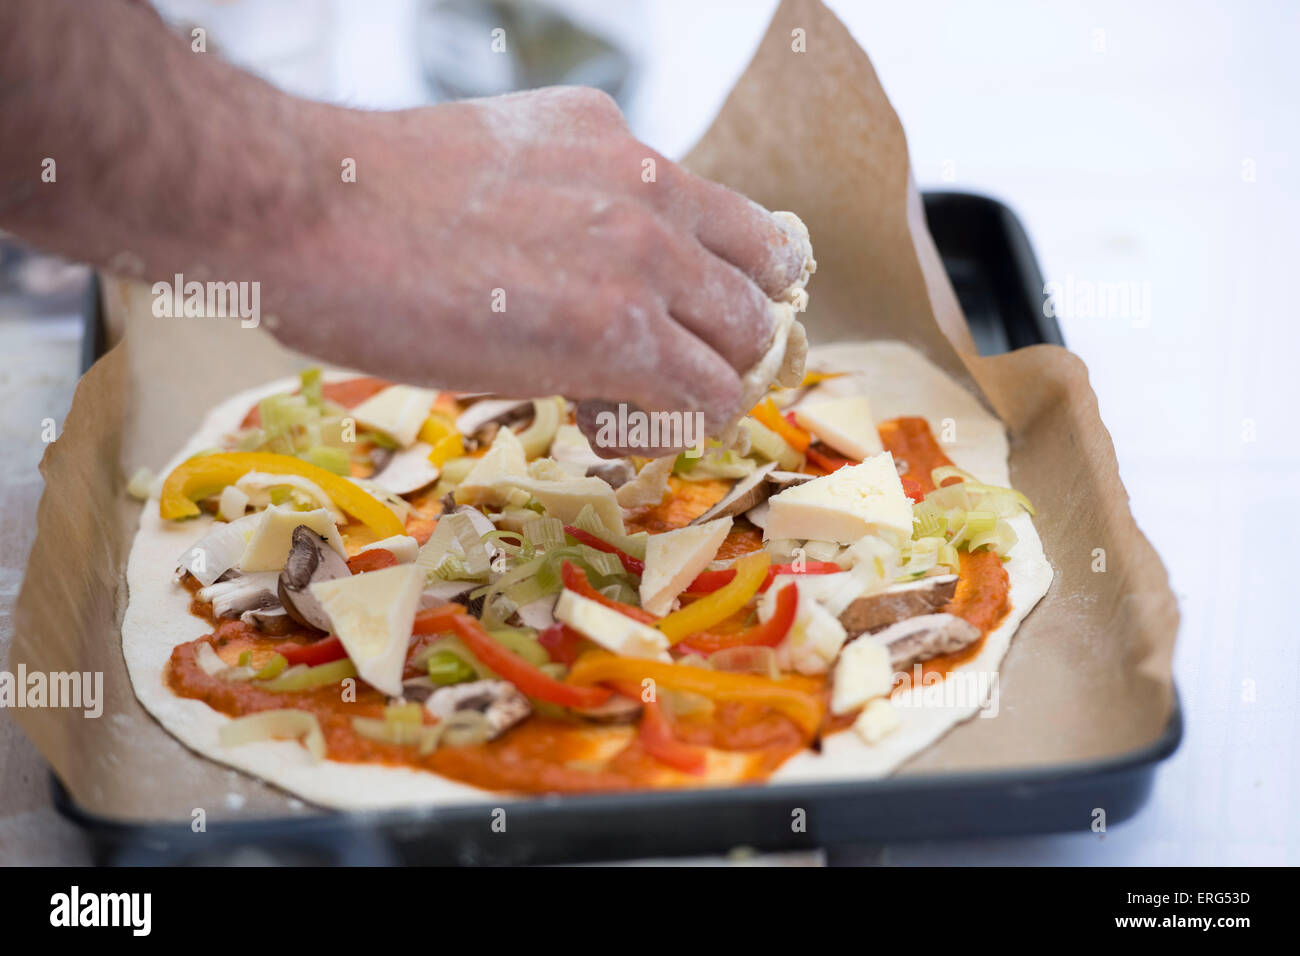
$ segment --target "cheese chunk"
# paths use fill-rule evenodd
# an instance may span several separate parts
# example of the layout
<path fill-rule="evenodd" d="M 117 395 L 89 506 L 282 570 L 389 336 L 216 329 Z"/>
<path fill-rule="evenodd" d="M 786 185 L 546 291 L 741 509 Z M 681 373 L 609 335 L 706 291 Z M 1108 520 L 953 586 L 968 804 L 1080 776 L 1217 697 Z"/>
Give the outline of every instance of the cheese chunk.
<path fill-rule="evenodd" d="M 282 570 L 291 547 L 293 530 L 303 524 L 322 537 L 346 560 L 347 554 L 332 517 L 326 509 L 303 512 L 288 506 L 272 506 L 264 511 L 238 563 L 240 570 L 244 572 Z"/>
<path fill-rule="evenodd" d="M 526 476 L 511 480 L 514 487 L 521 489 L 536 499 L 550 516 L 557 518 L 566 524 L 572 524 L 585 505 L 591 505 L 604 527 L 620 535 L 624 533 L 623 515 L 614 490 L 608 483 L 597 477 L 571 477 L 556 479 L 537 478 Z"/>
<path fill-rule="evenodd" d="M 415 561 L 419 554 L 420 546 L 418 542 L 414 537 L 407 535 L 394 535 L 365 546 L 361 548 L 359 553 L 382 549 L 391 552 L 399 563 L 407 563 Z"/>
<path fill-rule="evenodd" d="M 455 500 L 460 504 L 489 505 L 505 505 L 513 486 L 512 481 L 527 476 L 527 464 L 525 451 L 516 434 L 507 427 L 502 427 L 497 432 L 492 444 L 484 455 L 474 465 L 455 490 Z"/>
<path fill-rule="evenodd" d="M 370 429 L 383 433 L 405 448 L 414 443 L 432 407 L 437 395 L 436 391 L 405 385 L 393 385 L 380 391 L 352 409 L 348 414 L 358 423 Z"/>
<path fill-rule="evenodd" d="M 853 729 L 867 744 L 875 744 L 894 731 L 901 725 L 901 717 L 891 703 L 886 698 L 878 698 L 870 701 L 853 724 Z"/>
<path fill-rule="evenodd" d="M 808 675 L 823 674 L 829 671 L 847 637 L 846 631 L 837 618 L 818 599 L 818 584 L 810 584 L 817 576 L 808 576 L 794 580 L 798 591 L 798 601 L 795 619 L 782 643 L 776 648 L 775 657 L 777 666 L 783 671 L 794 671 Z M 758 608 L 759 619 L 764 622 L 771 618 L 776 608 L 777 596 L 789 580 L 787 576 L 779 576 L 760 601 Z"/>
<path fill-rule="evenodd" d="M 555 618 L 571 627 L 592 641 L 619 655 L 670 662 L 667 637 L 660 631 L 632 619 L 621 613 L 566 589 L 561 594 L 554 611 Z"/>
<path fill-rule="evenodd" d="M 389 696 L 397 697 L 402 695 L 402 676 L 414 620 L 424 582 L 424 573 L 414 564 L 404 564 L 384 569 L 311 584 L 310 590 L 329 616 L 333 631 L 338 637 L 361 678 Z"/>
<path fill-rule="evenodd" d="M 898 543 L 912 536 L 912 504 L 905 495 L 890 452 L 882 452 L 857 465 L 842 467 L 830 474 L 793 486 L 770 498 L 764 539 L 813 539 L 851 545 L 867 534 L 879 535 Z"/>
<path fill-rule="evenodd" d="M 645 565 L 640 584 L 639 594 L 642 607 L 654 614 L 661 616 L 668 613 L 674 600 L 712 560 L 731 528 L 732 518 L 726 517 L 649 536 L 646 544 Z"/>
<path fill-rule="evenodd" d="M 800 426 L 816 435 L 821 441 L 843 455 L 856 460 L 862 460 L 880 453 L 883 448 L 867 399 L 861 395 L 802 404 L 795 411 L 796 421 Z"/>
<path fill-rule="evenodd" d="M 852 712 L 874 698 L 888 696 L 892 688 L 892 674 L 889 651 L 884 645 L 868 640 L 860 639 L 848 644 L 841 652 L 834 671 L 831 705 L 832 713 L 839 715 Z"/>

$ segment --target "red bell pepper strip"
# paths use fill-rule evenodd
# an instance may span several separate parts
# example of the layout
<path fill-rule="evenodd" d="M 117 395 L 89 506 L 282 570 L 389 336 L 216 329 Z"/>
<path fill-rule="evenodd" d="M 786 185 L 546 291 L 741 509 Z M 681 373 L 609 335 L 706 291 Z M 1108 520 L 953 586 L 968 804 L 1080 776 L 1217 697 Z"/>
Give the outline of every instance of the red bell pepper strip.
<path fill-rule="evenodd" d="M 679 643 L 679 648 L 706 656 L 721 650 L 738 646 L 757 646 L 776 647 L 784 640 L 795 620 L 798 604 L 798 592 L 795 584 L 789 583 L 778 592 L 774 613 L 768 620 L 734 633 L 717 633 L 703 632 L 689 636 Z"/>
<path fill-rule="evenodd" d="M 539 633 L 537 637 L 538 644 L 545 648 L 553 661 L 571 667 L 582 651 L 585 639 L 580 633 L 561 622 L 556 622 Z"/>
<path fill-rule="evenodd" d="M 674 737 L 671 725 L 662 712 L 657 701 L 645 702 L 638 733 L 639 742 L 648 754 L 663 764 L 693 775 L 702 775 L 706 769 L 707 755 L 705 749 L 683 743 Z"/>
<path fill-rule="evenodd" d="M 462 605 L 453 603 L 420 611 L 416 614 L 413 625 L 413 634 L 418 635 L 448 633 L 453 631 L 452 621 L 456 615 L 468 613 Z"/>
<path fill-rule="evenodd" d="M 592 534 L 574 526 L 564 526 L 565 533 L 574 538 L 580 543 L 600 551 L 617 555 L 626 570 L 631 574 L 641 576 L 644 571 L 644 562 L 629 555 Z"/>
<path fill-rule="evenodd" d="M 913 502 L 919 502 L 924 498 L 925 493 L 920 483 L 903 475 L 900 480 L 906 497 Z"/>
<path fill-rule="evenodd" d="M 584 571 L 569 561 L 564 561 L 562 567 L 562 580 L 565 588 L 641 623 L 652 624 L 657 618 L 651 613 L 640 608 L 611 599 L 602 594 L 591 585 Z"/>
<path fill-rule="evenodd" d="M 834 472 L 840 468 L 857 464 L 857 462 L 837 456 L 824 453 L 810 445 L 805 453 L 809 463 L 828 473 Z"/>
<path fill-rule="evenodd" d="M 278 645 L 275 650 L 285 658 L 289 665 L 305 664 L 309 666 L 316 666 L 345 658 L 347 654 L 339 638 L 335 634 L 324 639 L 309 644 L 283 643 Z"/>
<path fill-rule="evenodd" d="M 523 659 L 492 638 L 477 620 L 465 613 L 453 618 L 453 629 L 474 656 L 486 667 L 514 685 L 525 695 L 562 706 L 582 709 L 597 707 L 607 702 L 612 693 L 604 688 L 572 685 L 556 680 Z"/>
<path fill-rule="evenodd" d="M 841 566 L 833 562 L 805 561 L 802 565 L 790 564 L 773 565 L 769 569 L 765 580 L 759 590 L 764 593 L 779 574 L 820 574 L 837 573 L 844 570 Z M 703 571 L 687 588 L 685 593 L 692 595 L 712 593 L 730 582 L 736 574 L 735 569 L 727 568 L 713 571 Z"/>
<path fill-rule="evenodd" d="M 373 549 L 360 552 L 347 560 L 348 569 L 354 574 L 378 570 L 393 566 L 398 563 L 395 555 L 387 549 Z"/>

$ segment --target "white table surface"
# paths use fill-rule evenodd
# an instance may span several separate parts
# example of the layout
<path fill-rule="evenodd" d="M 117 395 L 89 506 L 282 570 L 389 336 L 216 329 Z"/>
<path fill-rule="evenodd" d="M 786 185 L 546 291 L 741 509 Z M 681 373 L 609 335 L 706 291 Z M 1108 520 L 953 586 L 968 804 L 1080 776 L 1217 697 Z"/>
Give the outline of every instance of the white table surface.
<path fill-rule="evenodd" d="M 1131 2 L 977 4 L 948 2 L 831 2 L 868 51 L 907 130 L 917 179 L 926 187 L 977 191 L 1004 199 L 1022 218 L 1049 282 L 1133 283 L 1150 295 L 1149 314 L 1060 317 L 1067 344 L 1088 363 L 1138 521 L 1166 561 L 1184 615 L 1174 666 L 1188 725 L 1184 744 L 1159 774 L 1151 802 L 1136 818 L 1105 833 L 888 846 L 864 852 L 863 861 L 888 863 L 1300 864 L 1300 710 L 1300 630 L 1289 610 L 1283 568 L 1294 558 L 1296 487 L 1300 474 L 1295 308 L 1287 292 L 1300 248 L 1300 129 L 1293 104 L 1300 77 L 1293 46 L 1300 31 L 1300 6 L 1286 3 Z M 682 154 L 703 131 L 755 47 L 775 3 L 715 0 L 609 1 L 641 43 L 644 69 L 628 112 L 637 135 L 669 155 Z M 426 101 L 408 34 L 415 0 L 334 1 L 331 97 L 360 106 L 397 107 Z"/>

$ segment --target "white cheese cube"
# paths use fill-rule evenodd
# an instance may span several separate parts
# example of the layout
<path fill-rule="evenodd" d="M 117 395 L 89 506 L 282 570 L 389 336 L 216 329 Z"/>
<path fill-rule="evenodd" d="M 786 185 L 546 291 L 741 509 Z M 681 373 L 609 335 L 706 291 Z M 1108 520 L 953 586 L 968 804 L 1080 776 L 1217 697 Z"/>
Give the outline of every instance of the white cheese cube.
<path fill-rule="evenodd" d="M 632 619 L 621 613 L 566 589 L 562 592 L 554 610 L 556 620 L 563 622 L 592 641 L 621 656 L 671 662 L 667 637 L 662 632 Z"/>
<path fill-rule="evenodd" d="M 861 395 L 802 404 L 795 411 L 796 421 L 800 426 L 816 435 L 822 442 L 851 459 L 863 460 L 882 451 L 883 447 L 867 399 Z"/>
<path fill-rule="evenodd" d="M 405 385 L 393 385 L 380 391 L 353 408 L 348 414 L 358 423 L 370 429 L 383 433 L 404 447 L 413 444 L 430 412 L 437 395 L 436 391 Z"/>
<path fill-rule="evenodd" d="M 909 539 L 912 533 L 912 502 L 905 496 L 891 453 L 883 452 L 857 465 L 843 467 L 832 473 L 789 488 L 770 498 L 764 539 L 812 539 L 850 544 L 871 533 L 899 542 Z"/>
<path fill-rule="evenodd" d="M 399 563 L 407 563 L 415 561 L 418 556 L 420 547 L 418 542 L 414 537 L 407 535 L 394 535 L 365 546 L 360 549 L 359 553 L 382 549 L 391 552 Z"/>
<path fill-rule="evenodd" d="M 387 695 L 395 697 L 402 695 L 402 675 L 415 617 L 424 583 L 424 574 L 416 565 L 404 564 L 372 572 L 311 584 L 310 590 L 329 616 L 333 632 L 338 636 L 360 677 Z"/>
<path fill-rule="evenodd" d="M 831 707 L 832 713 L 839 715 L 851 712 L 873 698 L 887 696 L 891 692 L 893 676 L 887 647 L 872 641 L 860 639 L 848 644 L 841 652 L 834 671 Z"/>
<path fill-rule="evenodd" d="M 654 614 L 661 616 L 668 613 L 674 600 L 711 562 L 732 527 L 733 519 L 726 517 L 649 536 L 646 544 L 645 565 L 640 584 L 639 594 L 642 607 Z"/>
<path fill-rule="evenodd" d="M 870 701 L 853 724 L 854 731 L 868 744 L 876 744 L 901 725 L 901 718 L 897 711 L 886 698 L 878 698 Z"/>
<path fill-rule="evenodd" d="M 293 531 L 300 525 L 304 525 L 323 538 L 346 560 L 347 553 L 330 513 L 324 508 L 305 512 L 297 511 L 288 506 L 272 506 L 262 513 L 260 521 L 249 540 L 238 565 L 243 572 L 281 570 L 291 549 Z"/>

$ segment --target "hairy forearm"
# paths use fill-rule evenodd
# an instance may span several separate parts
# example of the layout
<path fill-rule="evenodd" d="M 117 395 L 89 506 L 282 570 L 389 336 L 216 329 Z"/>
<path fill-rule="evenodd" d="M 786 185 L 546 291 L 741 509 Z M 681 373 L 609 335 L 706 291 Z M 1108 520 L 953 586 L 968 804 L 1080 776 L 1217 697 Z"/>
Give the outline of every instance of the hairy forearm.
<path fill-rule="evenodd" d="M 80 260 L 147 279 L 187 271 L 237 272 L 264 262 L 267 247 L 282 246 L 310 227 L 323 181 L 331 169 L 321 145 L 331 109 L 290 98 L 170 33 L 148 5 L 128 0 L 6 0 L 0 7 L 0 225 L 39 245 Z"/>

